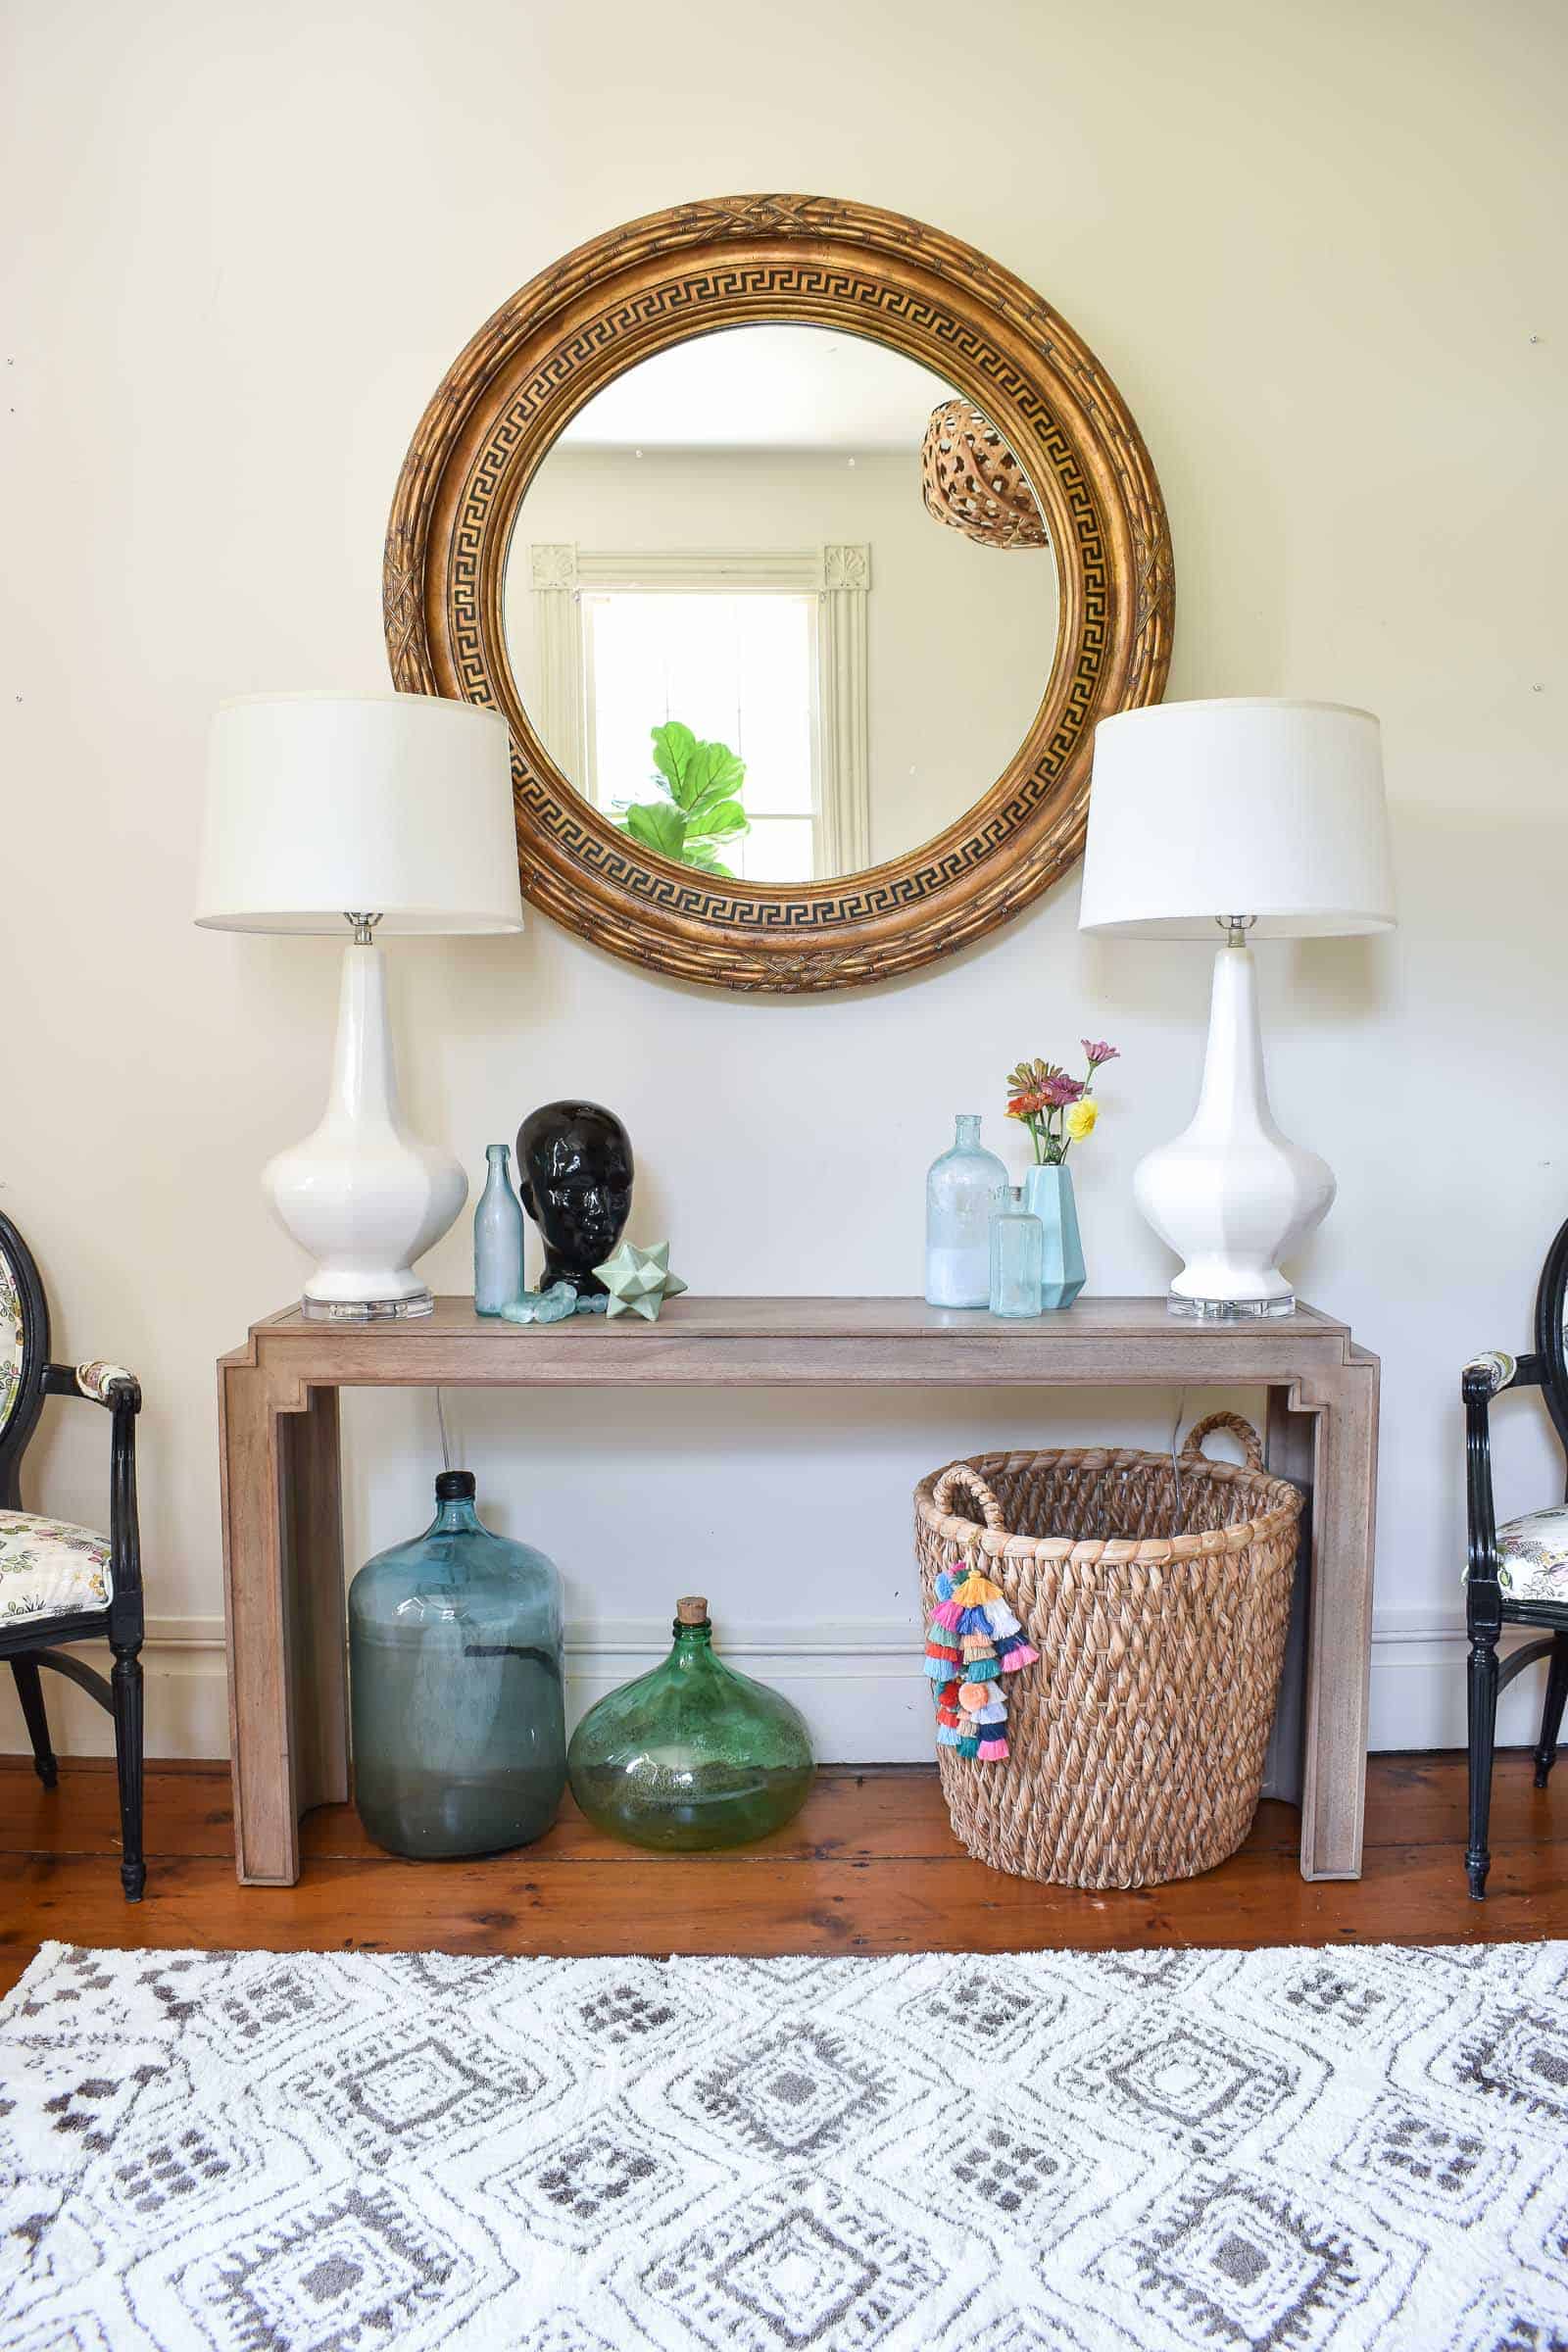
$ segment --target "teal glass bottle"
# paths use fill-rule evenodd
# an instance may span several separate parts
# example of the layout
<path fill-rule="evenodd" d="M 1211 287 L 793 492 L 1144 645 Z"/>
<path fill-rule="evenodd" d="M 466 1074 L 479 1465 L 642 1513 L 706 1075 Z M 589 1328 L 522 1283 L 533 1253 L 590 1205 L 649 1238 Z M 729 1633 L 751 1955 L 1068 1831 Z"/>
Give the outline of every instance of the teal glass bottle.
<path fill-rule="evenodd" d="M 990 1312 L 997 1317 L 1017 1318 L 1037 1316 L 1042 1312 L 1045 1234 L 1041 1219 L 1024 1206 L 1021 1189 L 1007 1186 L 1001 1189 L 994 1203 L 990 1229 Z"/>
<path fill-rule="evenodd" d="M 577 1726 L 567 1759 L 572 1794 L 595 1825 L 639 1846 L 662 1850 L 707 1850 L 751 1842 L 792 1819 L 809 1792 L 813 1766 L 808 1727 L 797 1709 L 780 1694 L 726 1666 L 714 1653 L 706 1598 L 691 1595 L 678 1601 L 671 1652 L 659 1667 L 598 1702 Z"/>
<path fill-rule="evenodd" d="M 955 1145 L 929 1167 L 926 1188 L 925 1299 L 935 1307 L 985 1308 L 989 1301 L 989 1224 L 995 1194 L 1009 1182 L 1004 1162 L 980 1144 L 980 1114 L 957 1114 Z"/>
<path fill-rule="evenodd" d="M 487 1145 L 487 1183 L 476 1207 L 474 1221 L 474 1262 L 475 1309 L 481 1315 L 499 1315 L 523 1294 L 524 1229 L 522 1205 L 511 1183 L 509 1147 L 504 1144 Z"/>
<path fill-rule="evenodd" d="M 538 1839 L 555 1820 L 565 1783 L 562 1590 L 557 1568 L 540 1550 L 494 1536 L 475 1514 L 473 1474 L 451 1470 L 436 1478 L 436 1518 L 422 1536 L 374 1556 L 355 1576 L 349 1594 L 351 1718 L 356 1803 L 368 1835 L 387 1850 L 414 1858 L 445 1858 L 500 1851 Z"/>

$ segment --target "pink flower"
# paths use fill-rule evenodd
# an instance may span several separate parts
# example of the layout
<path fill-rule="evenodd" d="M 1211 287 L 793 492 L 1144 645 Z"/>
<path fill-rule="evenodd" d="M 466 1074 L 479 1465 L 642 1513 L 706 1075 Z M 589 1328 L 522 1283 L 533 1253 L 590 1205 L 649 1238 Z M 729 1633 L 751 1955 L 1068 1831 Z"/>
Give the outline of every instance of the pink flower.
<path fill-rule="evenodd" d="M 1051 1106 L 1065 1106 L 1081 1099 L 1085 1092 L 1085 1083 L 1064 1073 L 1057 1073 L 1047 1080 L 1039 1091 Z"/>
<path fill-rule="evenodd" d="M 1081 1043 L 1087 1058 L 1092 1069 L 1119 1056 L 1119 1049 L 1105 1042 L 1082 1039 Z"/>

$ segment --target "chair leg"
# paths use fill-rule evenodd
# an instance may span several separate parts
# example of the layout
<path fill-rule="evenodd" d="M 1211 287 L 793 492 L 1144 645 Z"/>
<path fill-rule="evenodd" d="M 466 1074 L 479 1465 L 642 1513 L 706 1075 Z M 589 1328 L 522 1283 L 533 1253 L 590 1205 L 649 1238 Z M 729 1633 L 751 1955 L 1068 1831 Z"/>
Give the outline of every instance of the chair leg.
<path fill-rule="evenodd" d="M 1544 1789 L 1547 1785 L 1559 1740 L 1565 1705 L 1568 1700 L 1568 1635 L 1558 1633 L 1549 1663 L 1540 1736 L 1535 1758 L 1535 1788 Z"/>
<path fill-rule="evenodd" d="M 126 1900 L 140 1901 L 146 1882 L 143 1839 L 143 1680 L 138 1642 L 117 1646 L 111 1680 L 121 1812 L 122 1855 L 121 1873 Z"/>
<path fill-rule="evenodd" d="M 12 1667 L 23 1714 L 32 1747 L 35 1769 L 44 1787 L 52 1790 L 58 1784 L 58 1767 L 51 1743 L 39 1668 L 31 1658 L 13 1658 Z"/>
<path fill-rule="evenodd" d="M 1470 1896 L 1483 1900 L 1490 1862 L 1488 1836 L 1493 1770 L 1498 1668 L 1495 1632 L 1477 1631 L 1473 1635 L 1469 1653 L 1468 1695 L 1469 1836 L 1465 1861 Z"/>

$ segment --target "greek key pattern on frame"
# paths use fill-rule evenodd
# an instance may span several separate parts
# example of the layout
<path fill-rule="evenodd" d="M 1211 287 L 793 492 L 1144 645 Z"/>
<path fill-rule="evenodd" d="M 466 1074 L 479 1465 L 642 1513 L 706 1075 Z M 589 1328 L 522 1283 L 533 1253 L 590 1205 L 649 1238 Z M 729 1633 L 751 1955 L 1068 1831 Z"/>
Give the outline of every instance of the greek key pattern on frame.
<path fill-rule="evenodd" d="M 405 689 L 456 695 L 503 710 L 512 727 L 521 883 L 535 903 L 601 946 L 678 975 L 736 987 L 793 990 L 857 985 L 952 951 L 1014 912 L 1075 861 L 1082 845 L 1092 724 L 1107 711 L 1158 698 L 1168 666 L 1173 598 L 1168 534 L 1153 469 L 1114 389 L 1071 331 L 1034 294 L 969 249 L 910 220 L 817 199 L 767 197 L 682 208 L 599 239 L 522 291 L 462 356 L 420 426 L 400 482 L 385 553 L 385 617 L 394 680 Z M 500 567 L 526 484 L 562 423 L 607 381 L 649 354 L 705 327 L 794 318 L 860 330 L 952 377 L 998 421 L 1051 509 L 1068 620 L 1052 690 L 1028 741 L 970 815 L 912 855 L 844 881 L 754 890 L 627 854 L 624 838 L 566 787 L 538 743 L 510 671 L 501 619 Z M 465 423 L 483 399 L 490 422 L 468 451 L 462 480 L 450 475 Z M 811 236 L 809 254 L 776 249 L 778 237 Z M 571 321 L 543 345 L 540 330 L 561 310 Z M 439 494 L 444 523 L 439 540 L 430 528 Z"/>

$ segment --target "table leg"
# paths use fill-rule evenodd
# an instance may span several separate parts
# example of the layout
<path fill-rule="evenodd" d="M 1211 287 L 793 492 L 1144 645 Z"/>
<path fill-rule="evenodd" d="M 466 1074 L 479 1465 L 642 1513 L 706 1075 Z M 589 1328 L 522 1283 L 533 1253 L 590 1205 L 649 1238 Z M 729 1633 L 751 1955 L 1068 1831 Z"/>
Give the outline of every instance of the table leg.
<path fill-rule="evenodd" d="M 1304 1720 L 1301 1740 L 1301 1874 L 1307 1880 L 1360 1876 L 1368 1728 L 1375 1530 L 1379 1366 L 1376 1358 L 1351 1346 L 1344 1369 L 1303 1379 L 1270 1407 L 1271 1460 L 1286 1475 L 1309 1477 L 1311 1490 L 1306 1541 Z"/>
<path fill-rule="evenodd" d="M 225 1587 L 236 1867 L 241 1883 L 289 1885 L 299 1877 L 299 1810 L 347 1795 L 347 1722 L 336 1393 L 270 1377 L 261 1364 L 237 1357 L 219 1370 Z"/>
<path fill-rule="evenodd" d="M 1298 1557 L 1278 1703 L 1264 1765 L 1262 1795 L 1299 1806 L 1302 1802 L 1305 1700 L 1310 1592 L 1312 1580 L 1312 1489 L 1315 1463 L 1316 1414 L 1292 1410 L 1290 1388 L 1277 1386 L 1268 1389 L 1264 1461 L 1271 1472 L 1299 1486 L 1304 1494 Z"/>

